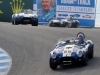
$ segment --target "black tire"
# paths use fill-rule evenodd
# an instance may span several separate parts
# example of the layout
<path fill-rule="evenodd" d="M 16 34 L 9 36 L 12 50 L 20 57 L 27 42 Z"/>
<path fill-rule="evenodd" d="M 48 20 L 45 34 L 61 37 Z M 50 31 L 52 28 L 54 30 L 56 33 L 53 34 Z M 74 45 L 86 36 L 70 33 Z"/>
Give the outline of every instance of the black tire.
<path fill-rule="evenodd" d="M 52 61 L 52 59 L 50 59 L 49 62 L 50 67 L 52 70 L 56 70 L 57 68 L 57 64 Z"/>
<path fill-rule="evenodd" d="M 51 22 L 49 25 L 49 27 L 53 27 L 53 23 Z"/>
<path fill-rule="evenodd" d="M 68 23 L 68 28 L 72 28 L 72 23 Z"/>
<path fill-rule="evenodd" d="M 77 29 L 79 27 L 79 23 L 77 21 Z"/>
<path fill-rule="evenodd" d="M 18 25 L 17 20 L 18 19 L 14 19 L 14 25 Z"/>
<path fill-rule="evenodd" d="M 33 22 L 31 25 L 34 26 Z"/>
<path fill-rule="evenodd" d="M 75 22 L 74 28 L 78 28 L 79 27 L 79 23 Z"/>
<path fill-rule="evenodd" d="M 88 53 L 87 51 L 86 58 L 85 57 L 84 61 L 82 61 L 82 65 L 85 66 L 88 64 Z"/>
<path fill-rule="evenodd" d="M 39 21 L 35 22 L 35 26 L 38 26 L 38 22 Z"/>
<path fill-rule="evenodd" d="M 30 25 L 34 26 L 38 26 L 38 20 L 37 22 L 34 22 Z"/>
<path fill-rule="evenodd" d="M 14 25 L 14 21 L 12 19 L 12 25 Z"/>
<path fill-rule="evenodd" d="M 68 23 L 66 23 L 66 27 L 68 28 Z"/>
<path fill-rule="evenodd" d="M 93 45 L 90 47 L 89 48 L 90 51 L 88 56 L 90 59 L 93 58 L 94 54 L 94 45 Z"/>
<path fill-rule="evenodd" d="M 62 27 L 66 27 L 66 23 L 62 25 L 64 26 Z"/>

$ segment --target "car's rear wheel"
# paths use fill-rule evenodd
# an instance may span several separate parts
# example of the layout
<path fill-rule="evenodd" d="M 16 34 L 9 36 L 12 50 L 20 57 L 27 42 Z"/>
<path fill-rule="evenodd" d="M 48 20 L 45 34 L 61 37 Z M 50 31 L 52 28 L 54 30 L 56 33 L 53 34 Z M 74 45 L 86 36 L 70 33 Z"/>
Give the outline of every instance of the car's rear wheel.
<path fill-rule="evenodd" d="M 49 25 L 49 27 L 53 27 L 53 23 L 51 22 Z"/>
<path fill-rule="evenodd" d="M 74 28 L 78 28 L 79 24 L 79 23 L 76 22 L 74 26 Z"/>
<path fill-rule="evenodd" d="M 93 58 L 94 54 L 94 46 L 93 44 L 90 48 L 89 46 L 89 51 L 90 51 L 88 56 L 89 58 Z"/>
<path fill-rule="evenodd" d="M 65 22 L 62 26 L 62 27 L 66 27 L 66 23 Z"/>
<path fill-rule="evenodd" d="M 72 28 L 72 23 L 68 23 L 68 28 Z"/>
<path fill-rule="evenodd" d="M 53 70 L 56 70 L 57 68 L 57 64 L 54 62 L 53 61 L 51 58 L 49 61 L 50 68 Z"/>

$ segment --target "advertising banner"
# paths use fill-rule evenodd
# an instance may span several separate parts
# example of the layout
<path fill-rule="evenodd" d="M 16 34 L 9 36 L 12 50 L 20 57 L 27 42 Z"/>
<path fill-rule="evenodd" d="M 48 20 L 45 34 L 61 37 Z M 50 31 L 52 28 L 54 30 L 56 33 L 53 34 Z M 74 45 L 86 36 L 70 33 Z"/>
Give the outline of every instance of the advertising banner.
<path fill-rule="evenodd" d="M 34 0 L 33 5 L 34 13 L 37 13 L 38 15 L 39 24 L 40 23 L 47 23 L 51 20 L 54 19 L 58 19 L 69 18 L 71 16 L 74 18 L 72 19 L 79 20 L 80 24 L 80 26 L 93 27 L 94 27 L 95 23 L 95 0 Z"/>
<path fill-rule="evenodd" d="M 40 23 L 48 23 L 50 20 L 55 19 L 56 19 L 56 0 L 34 0 L 33 8 L 35 9 L 33 9 L 35 14 L 36 12 L 38 15 L 39 24 Z"/>
<path fill-rule="evenodd" d="M 3 22 L 11 22 L 12 17 L 12 13 L 13 14 L 17 11 L 15 10 L 29 9 L 33 9 L 33 0 L 29 0 L 27 3 L 27 0 L 0 0 L 0 21 Z"/>

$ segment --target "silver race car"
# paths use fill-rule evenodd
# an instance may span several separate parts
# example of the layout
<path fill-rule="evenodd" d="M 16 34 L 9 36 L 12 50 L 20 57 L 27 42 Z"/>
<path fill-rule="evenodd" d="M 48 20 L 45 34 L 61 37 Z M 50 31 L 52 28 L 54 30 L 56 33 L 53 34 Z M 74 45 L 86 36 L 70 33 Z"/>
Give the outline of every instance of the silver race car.
<path fill-rule="evenodd" d="M 62 27 L 75 28 L 79 27 L 79 23 L 80 24 L 78 20 L 74 20 L 71 18 L 67 18 L 63 19 L 57 20 L 52 20 L 49 22 L 49 26 L 52 27 Z"/>
<path fill-rule="evenodd" d="M 78 20 L 74 20 L 71 18 L 67 18 L 63 19 L 59 22 L 61 22 L 61 26 L 67 27 L 70 28 L 75 28 L 79 27 L 79 23 L 80 24 Z"/>
<path fill-rule="evenodd" d="M 31 24 L 33 26 L 38 26 L 38 15 L 37 14 L 33 14 L 33 11 L 30 9 L 24 9 L 20 11 L 16 11 L 16 13 L 12 15 L 12 23 L 13 25 L 24 24 Z"/>
<path fill-rule="evenodd" d="M 56 70 L 58 65 L 63 65 L 74 64 L 74 65 L 78 64 L 87 65 L 88 59 L 89 58 L 93 58 L 94 50 L 94 45 L 92 41 L 90 40 L 85 40 L 85 35 L 81 32 L 80 31 L 77 35 L 77 37 L 73 38 L 62 38 L 59 40 L 58 41 L 58 42 L 55 47 L 53 51 L 50 52 L 50 58 L 49 62 L 50 68 L 54 70 L 55 68 Z"/>
<path fill-rule="evenodd" d="M 60 20 L 53 20 L 49 21 L 49 27 L 62 27 L 61 24 Z"/>

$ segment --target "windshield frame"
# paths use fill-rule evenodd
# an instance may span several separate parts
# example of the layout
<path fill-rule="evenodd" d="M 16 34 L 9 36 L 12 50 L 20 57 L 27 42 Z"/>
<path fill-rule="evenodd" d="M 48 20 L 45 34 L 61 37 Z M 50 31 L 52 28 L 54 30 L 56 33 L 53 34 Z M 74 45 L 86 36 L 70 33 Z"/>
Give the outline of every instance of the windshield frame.
<path fill-rule="evenodd" d="M 63 38 L 59 39 L 57 45 L 61 45 L 59 46 L 63 45 L 61 46 L 70 45 L 78 45 L 79 39 L 78 39 L 74 37 L 70 37 L 68 38 Z M 66 43 L 61 43 L 64 42 Z"/>
<path fill-rule="evenodd" d="M 29 14 L 33 14 L 33 10 L 29 9 L 21 9 L 23 10 L 18 10 L 15 12 L 19 14 L 20 13 Z"/>

